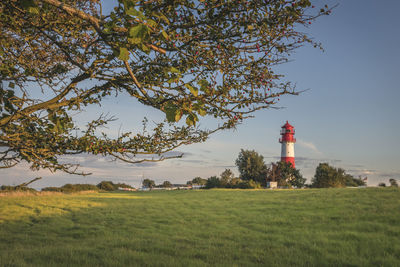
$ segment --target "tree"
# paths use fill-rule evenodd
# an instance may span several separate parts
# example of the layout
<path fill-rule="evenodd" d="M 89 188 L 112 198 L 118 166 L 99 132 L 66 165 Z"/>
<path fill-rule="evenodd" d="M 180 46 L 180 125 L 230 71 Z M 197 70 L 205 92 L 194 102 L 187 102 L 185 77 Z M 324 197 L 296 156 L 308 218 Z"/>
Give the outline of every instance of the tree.
<path fill-rule="evenodd" d="M 234 177 L 234 176 L 233 172 L 229 169 L 226 169 L 221 173 L 220 178 L 221 186 L 225 187 L 229 187 L 228 186 Z"/>
<path fill-rule="evenodd" d="M 390 186 L 394 187 L 398 187 L 398 184 L 396 180 L 392 178 L 390 179 L 389 180 Z"/>
<path fill-rule="evenodd" d="M 154 180 L 148 179 L 144 179 L 142 183 L 143 187 L 149 188 L 153 188 L 155 185 L 155 184 Z"/>
<path fill-rule="evenodd" d="M 298 169 L 294 168 L 290 162 L 284 162 L 280 161 L 278 162 L 270 164 L 272 165 L 268 168 L 267 172 L 266 181 L 274 181 L 278 182 L 278 186 L 285 187 L 294 187 L 299 188 L 303 187 L 307 179 L 303 178 L 303 177 Z"/>
<path fill-rule="evenodd" d="M 131 163 L 162 160 L 173 157 L 164 154 L 183 145 L 205 141 L 210 134 L 219 130 L 233 128 L 257 110 L 275 107 L 282 95 L 297 94 L 290 82 L 284 81 L 281 75 L 274 72 L 273 67 L 287 61 L 291 53 L 306 43 L 317 46 L 300 26 L 307 26 L 318 17 L 330 13 L 327 6 L 321 9 L 312 9 L 310 0 L 240 1 L 146 1 L 118 0 L 110 14 L 102 14 L 102 1 L 86 0 L 10 0 L 0 2 L 0 60 L 2 64 L 0 68 L 0 168 L 11 167 L 21 162 L 28 162 L 32 169 L 46 168 L 52 171 L 61 170 L 70 173 L 81 174 L 76 165 L 60 161 L 60 156 L 74 154 L 89 154 L 100 155 Z M 100 128 L 116 118 L 103 115 L 87 121 L 86 127 L 74 121 L 74 115 L 91 105 L 100 105 L 106 97 L 120 96 L 132 98 L 132 105 L 145 105 L 164 113 L 164 119 L 150 126 L 145 118 L 143 130 L 137 129 L 111 137 L 101 132 Z M 204 116 L 215 117 L 220 123 L 215 129 L 201 129 L 198 124 L 199 118 Z"/>
<path fill-rule="evenodd" d="M 345 173 L 344 169 L 331 167 L 328 163 L 320 163 L 316 170 L 315 174 L 312 180 L 312 187 L 322 188 L 325 187 L 335 187 L 356 186 L 365 185 L 365 181 L 361 179 L 357 179 L 350 175 Z"/>
<path fill-rule="evenodd" d="M 207 179 L 206 188 L 210 189 L 211 188 L 217 188 L 221 187 L 221 182 L 219 178 L 215 176 L 213 176 Z"/>
<path fill-rule="evenodd" d="M 263 156 L 259 154 L 253 150 L 245 150 L 241 149 L 241 151 L 238 156 L 235 163 L 240 173 L 240 178 L 243 180 L 253 180 L 261 183 L 265 183 L 266 174 L 267 172 L 267 168 L 263 160 Z"/>
<path fill-rule="evenodd" d="M 97 185 L 98 188 L 102 190 L 108 191 L 112 191 L 116 190 L 116 187 L 115 187 L 113 182 L 111 181 L 103 181 L 98 184 Z M 64 186 L 64 187 L 68 186 L 68 184 Z"/>
<path fill-rule="evenodd" d="M 204 179 L 200 177 L 195 177 L 195 178 L 188 182 L 187 184 L 194 185 L 206 185 L 207 181 L 207 179 Z"/>
<path fill-rule="evenodd" d="M 171 182 L 167 181 L 165 181 L 162 183 L 162 187 L 167 188 L 173 187 L 172 186 Z"/>

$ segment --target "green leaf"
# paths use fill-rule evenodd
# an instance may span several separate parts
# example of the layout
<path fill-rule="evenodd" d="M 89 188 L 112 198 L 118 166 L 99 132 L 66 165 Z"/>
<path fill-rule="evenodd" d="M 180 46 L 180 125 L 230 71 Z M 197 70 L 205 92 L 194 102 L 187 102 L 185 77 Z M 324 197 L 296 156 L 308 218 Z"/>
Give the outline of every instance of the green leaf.
<path fill-rule="evenodd" d="M 143 39 L 144 38 L 148 35 L 149 31 L 148 27 L 142 24 L 139 24 L 135 26 L 130 28 L 129 32 L 129 36 L 132 38 L 139 38 Z"/>
<path fill-rule="evenodd" d="M 189 126 L 193 126 L 195 123 L 192 116 L 190 114 L 186 119 L 186 124 Z"/>
<path fill-rule="evenodd" d="M 128 42 L 131 44 L 135 44 L 136 45 L 141 43 L 142 41 L 142 39 L 140 38 L 128 38 Z"/>
<path fill-rule="evenodd" d="M 168 122 L 175 122 L 176 120 L 176 115 L 177 107 L 172 104 L 168 104 L 165 109 L 166 117 Z"/>
<path fill-rule="evenodd" d="M 150 48 L 144 44 L 142 42 L 141 46 L 141 50 L 147 54 L 151 53 L 150 52 Z"/>
<path fill-rule="evenodd" d="M 163 37 L 167 40 L 169 40 L 169 37 L 167 33 L 163 30 L 162 33 Z"/>
<path fill-rule="evenodd" d="M 141 19 L 145 20 L 146 18 L 143 14 L 143 13 L 133 8 L 129 8 L 126 12 L 126 14 L 136 17 L 140 18 Z"/>
<path fill-rule="evenodd" d="M 170 70 L 172 73 L 180 73 L 180 72 L 177 68 L 173 67 L 171 67 Z"/>
<path fill-rule="evenodd" d="M 198 95 L 198 89 L 189 84 L 185 84 L 185 87 L 187 87 L 193 95 L 197 97 Z"/>
<path fill-rule="evenodd" d="M 35 14 L 39 14 L 39 8 L 35 7 L 29 7 L 28 10 L 29 13 Z"/>
<path fill-rule="evenodd" d="M 123 47 L 120 47 L 119 56 L 117 57 L 121 60 L 125 61 L 129 59 L 129 50 L 128 52 L 127 48 Z"/>
<path fill-rule="evenodd" d="M 204 116 L 208 113 L 203 109 L 199 109 L 198 112 L 199 115 Z"/>

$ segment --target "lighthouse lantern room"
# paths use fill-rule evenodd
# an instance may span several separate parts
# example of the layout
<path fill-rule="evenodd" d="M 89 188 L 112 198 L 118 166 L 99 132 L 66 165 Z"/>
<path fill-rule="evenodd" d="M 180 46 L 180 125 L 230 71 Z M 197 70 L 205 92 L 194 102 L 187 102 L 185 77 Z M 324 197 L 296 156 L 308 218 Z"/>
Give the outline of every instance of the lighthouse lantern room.
<path fill-rule="evenodd" d="M 278 141 L 282 144 L 281 149 L 281 161 L 285 162 L 289 162 L 291 163 L 293 168 L 295 168 L 294 144 L 297 141 L 294 137 L 295 131 L 293 126 L 288 123 L 288 121 L 286 121 L 286 123 L 281 127 L 282 129 L 280 135 L 281 133 L 281 137 Z"/>

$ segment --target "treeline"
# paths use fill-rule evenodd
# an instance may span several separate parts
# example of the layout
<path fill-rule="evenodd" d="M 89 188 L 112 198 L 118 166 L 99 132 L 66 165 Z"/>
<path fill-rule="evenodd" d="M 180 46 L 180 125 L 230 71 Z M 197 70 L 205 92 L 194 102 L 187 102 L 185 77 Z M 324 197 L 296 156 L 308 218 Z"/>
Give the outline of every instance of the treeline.
<path fill-rule="evenodd" d="M 61 192 L 67 193 L 83 191 L 100 191 L 98 190 L 107 191 L 115 191 L 119 189 L 117 188 L 125 188 L 134 189 L 133 187 L 127 184 L 123 183 L 114 183 L 111 181 L 103 181 L 96 185 L 90 184 L 65 184 L 64 186 L 60 187 L 46 187 L 42 189 L 42 191 Z"/>
<path fill-rule="evenodd" d="M 232 171 L 228 169 L 221 173 L 220 177 L 214 176 L 205 179 L 197 177 L 187 183 L 193 185 L 203 185 L 207 188 L 240 188 L 244 189 L 251 188 L 265 188 L 268 182 L 276 182 L 278 187 L 283 188 L 301 188 L 305 187 L 312 188 L 343 187 L 350 187 L 365 186 L 367 178 L 356 178 L 351 175 L 346 173 L 343 169 L 330 166 L 328 163 L 320 163 L 316 170 L 315 174 L 311 181 L 311 184 L 305 184 L 306 180 L 301 174 L 299 170 L 293 167 L 291 163 L 281 162 L 272 163 L 268 166 L 265 164 L 263 156 L 252 150 L 244 150 L 242 149 L 235 162 L 240 174 L 239 177 L 235 177 Z M 391 186 L 395 186 L 398 184 L 392 181 Z"/>

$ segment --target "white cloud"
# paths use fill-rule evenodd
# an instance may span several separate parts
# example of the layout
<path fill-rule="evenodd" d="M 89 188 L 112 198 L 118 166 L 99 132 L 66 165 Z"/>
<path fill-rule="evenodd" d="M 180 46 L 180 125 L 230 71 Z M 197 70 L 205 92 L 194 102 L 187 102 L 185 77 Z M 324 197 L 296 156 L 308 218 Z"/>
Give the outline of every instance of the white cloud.
<path fill-rule="evenodd" d="M 320 152 L 314 143 L 305 141 L 300 139 L 297 139 L 297 144 L 301 146 L 302 147 L 306 148 L 320 155 L 322 155 L 322 152 Z"/>

